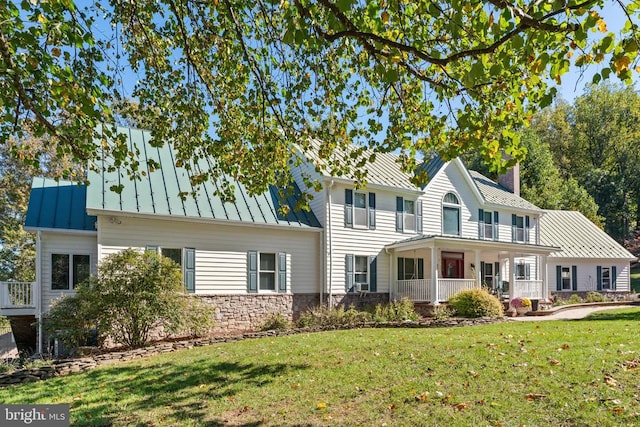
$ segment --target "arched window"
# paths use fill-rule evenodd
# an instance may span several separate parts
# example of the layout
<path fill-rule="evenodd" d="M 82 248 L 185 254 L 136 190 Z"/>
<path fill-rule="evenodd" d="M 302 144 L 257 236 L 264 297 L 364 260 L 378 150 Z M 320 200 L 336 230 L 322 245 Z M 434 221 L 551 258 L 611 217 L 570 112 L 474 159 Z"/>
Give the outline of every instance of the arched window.
<path fill-rule="evenodd" d="M 442 208 L 443 212 L 442 216 L 443 220 L 442 226 L 443 234 L 448 235 L 454 235 L 459 236 L 461 227 L 460 218 L 460 203 L 456 194 L 450 192 L 445 195 L 443 199 L 443 206 Z"/>

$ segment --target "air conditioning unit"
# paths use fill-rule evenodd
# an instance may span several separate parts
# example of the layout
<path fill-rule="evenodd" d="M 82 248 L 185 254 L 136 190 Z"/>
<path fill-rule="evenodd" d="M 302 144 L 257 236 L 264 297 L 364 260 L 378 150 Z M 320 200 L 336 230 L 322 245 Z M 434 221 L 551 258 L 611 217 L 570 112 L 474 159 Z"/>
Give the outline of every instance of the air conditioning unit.
<path fill-rule="evenodd" d="M 362 285 L 359 283 L 355 283 L 353 287 L 353 291 L 357 293 L 362 292 Z"/>

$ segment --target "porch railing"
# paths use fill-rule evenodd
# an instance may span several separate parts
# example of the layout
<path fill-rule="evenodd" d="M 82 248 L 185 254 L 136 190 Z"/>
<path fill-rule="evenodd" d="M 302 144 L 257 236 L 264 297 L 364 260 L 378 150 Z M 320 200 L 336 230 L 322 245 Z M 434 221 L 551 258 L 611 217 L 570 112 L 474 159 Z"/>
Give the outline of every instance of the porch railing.
<path fill-rule="evenodd" d="M 21 308 L 35 308 L 35 282 L 20 282 L 11 281 L 7 282 L 0 282 L 0 308 L 4 309 Z"/>
<path fill-rule="evenodd" d="M 404 298 L 417 302 L 422 302 L 431 301 L 431 280 L 427 279 L 416 279 L 414 280 L 400 280 L 396 281 L 396 288 L 394 294 L 394 298 L 398 300 Z"/>
<path fill-rule="evenodd" d="M 438 279 L 438 299 L 441 301 L 448 301 L 450 297 L 463 290 L 468 289 L 472 289 L 478 287 L 478 282 L 474 279 Z"/>
<path fill-rule="evenodd" d="M 546 297 L 543 294 L 543 282 L 540 280 L 515 280 L 513 291 L 513 297 L 521 297 L 533 299 L 542 299 Z"/>

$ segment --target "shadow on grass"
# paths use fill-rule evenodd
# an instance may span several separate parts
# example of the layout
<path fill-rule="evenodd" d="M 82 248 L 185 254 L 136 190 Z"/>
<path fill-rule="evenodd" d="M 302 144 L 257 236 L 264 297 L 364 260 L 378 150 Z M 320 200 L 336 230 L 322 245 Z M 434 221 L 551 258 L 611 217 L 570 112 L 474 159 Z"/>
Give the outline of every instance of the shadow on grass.
<path fill-rule="evenodd" d="M 611 310 L 596 312 L 591 314 L 583 319 L 577 319 L 577 321 L 591 321 L 595 320 L 600 321 L 640 321 L 640 308 L 635 310 L 617 311 L 609 311 Z"/>
<path fill-rule="evenodd" d="M 308 369 L 309 365 L 293 365 L 277 363 L 266 363 L 262 364 L 226 362 L 202 359 L 189 364 L 177 362 L 162 362 L 148 366 L 115 365 L 78 375 L 78 380 L 72 384 L 67 383 L 73 376 L 67 378 L 64 388 L 54 379 L 49 381 L 49 387 L 39 388 L 32 393 L 29 400 L 51 400 L 52 396 L 60 396 L 58 403 L 63 403 L 70 395 L 72 426 L 147 425 L 148 421 L 141 418 L 141 414 L 148 414 L 155 425 L 168 425 L 185 424 L 209 426 L 229 425 L 222 414 L 212 413 L 207 402 L 215 400 L 226 402 L 230 413 L 237 412 L 239 405 L 235 403 L 235 395 L 267 385 L 279 377 L 299 370 Z M 255 426 L 263 424 L 261 420 L 252 420 L 249 416 L 242 424 L 234 421 L 234 425 Z"/>

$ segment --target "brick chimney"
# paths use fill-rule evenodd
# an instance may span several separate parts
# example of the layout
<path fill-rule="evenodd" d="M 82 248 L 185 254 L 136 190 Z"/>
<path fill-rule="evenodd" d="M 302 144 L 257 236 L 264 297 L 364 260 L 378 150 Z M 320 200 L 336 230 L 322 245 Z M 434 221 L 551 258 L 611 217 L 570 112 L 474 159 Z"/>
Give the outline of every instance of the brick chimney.
<path fill-rule="evenodd" d="M 498 183 L 509 190 L 515 195 L 520 196 L 520 181 L 519 164 L 516 164 L 504 174 L 498 176 Z"/>

